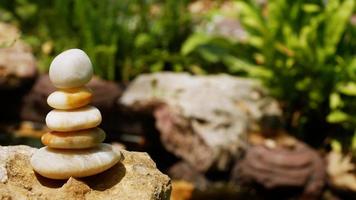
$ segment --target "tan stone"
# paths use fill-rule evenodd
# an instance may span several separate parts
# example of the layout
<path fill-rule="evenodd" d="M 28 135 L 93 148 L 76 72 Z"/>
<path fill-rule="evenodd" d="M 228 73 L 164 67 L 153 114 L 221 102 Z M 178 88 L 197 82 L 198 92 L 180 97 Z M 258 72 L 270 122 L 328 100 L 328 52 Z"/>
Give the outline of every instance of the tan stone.
<path fill-rule="evenodd" d="M 102 118 L 99 110 L 92 106 L 88 106 L 73 110 L 58 110 L 56 109 L 49 112 L 46 117 L 46 123 L 49 129 L 55 131 L 64 132 L 82 130 L 97 127 L 101 122 Z"/>
<path fill-rule="evenodd" d="M 104 141 L 106 135 L 104 131 L 102 129 L 98 128 L 92 128 L 94 129 L 89 129 L 80 131 L 68 132 L 54 132 L 56 131 L 49 132 L 43 135 L 41 139 L 43 144 L 51 148 L 68 149 L 83 149 L 97 146 L 100 143 Z"/>
<path fill-rule="evenodd" d="M 80 88 L 64 89 L 56 91 L 52 93 L 48 96 L 47 101 L 48 105 L 52 107 L 52 108 L 65 110 L 78 108 L 83 107 L 90 103 L 93 95 L 91 90 L 86 87 L 82 87 Z"/>
<path fill-rule="evenodd" d="M 108 170 L 100 174 L 91 177 L 83 178 L 71 178 L 68 180 L 56 180 L 48 179 L 34 173 L 30 163 L 31 156 L 38 150 L 27 146 L 14 146 L 0 147 L 0 170 L 4 173 L 0 173 L 0 199 L 19 199 L 68 200 L 106 200 L 110 199 L 131 200 L 168 200 L 170 196 L 171 186 L 169 177 L 161 173 L 147 153 L 132 152 L 121 150 L 122 154 L 122 158 L 120 162 Z"/>
<path fill-rule="evenodd" d="M 71 177 L 84 177 L 94 175 L 102 172 L 108 169 L 116 164 L 120 160 L 121 154 L 117 152 L 115 152 L 109 144 L 101 144 L 97 147 L 88 149 L 75 150 L 53 149 L 48 147 L 44 147 L 40 149 L 32 156 L 31 160 L 31 164 L 34 170 L 38 173 L 45 177 L 53 179 L 67 179 Z"/>

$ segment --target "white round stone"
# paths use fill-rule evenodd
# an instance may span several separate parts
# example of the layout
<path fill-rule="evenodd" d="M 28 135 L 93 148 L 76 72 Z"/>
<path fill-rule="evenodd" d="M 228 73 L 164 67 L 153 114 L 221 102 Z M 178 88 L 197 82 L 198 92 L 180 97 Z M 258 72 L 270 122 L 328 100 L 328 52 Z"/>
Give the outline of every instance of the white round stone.
<path fill-rule="evenodd" d="M 100 111 L 96 108 L 92 106 L 87 106 L 82 108 L 71 110 L 53 110 L 48 113 L 46 117 L 46 123 L 49 129 L 54 130 L 52 131 L 66 132 L 82 130 L 97 127 L 101 123 L 102 119 Z"/>
<path fill-rule="evenodd" d="M 84 85 L 89 82 L 93 74 L 93 70 L 91 62 L 87 54 L 83 51 L 79 49 L 71 49 L 63 52 L 55 57 L 50 66 L 49 71 L 49 76 L 51 81 L 55 87 L 60 88 L 69 88 L 80 87 Z"/>
<path fill-rule="evenodd" d="M 122 155 L 112 149 L 111 145 L 107 144 L 101 144 L 97 147 L 89 149 L 75 150 L 52 149 L 48 147 L 44 147 L 40 149 L 34 153 L 31 159 L 31 164 L 34 170 L 41 175 L 48 178 L 55 179 L 67 179 L 71 177 L 84 177 L 94 175 L 102 172 L 110 168 L 120 161 L 121 156 Z"/>

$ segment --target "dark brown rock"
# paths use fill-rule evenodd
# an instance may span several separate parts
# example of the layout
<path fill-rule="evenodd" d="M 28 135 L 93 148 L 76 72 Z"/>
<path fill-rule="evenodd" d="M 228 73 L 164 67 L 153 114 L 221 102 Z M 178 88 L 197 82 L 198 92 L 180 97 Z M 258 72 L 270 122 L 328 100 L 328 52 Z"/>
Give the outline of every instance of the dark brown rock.
<path fill-rule="evenodd" d="M 324 185 L 326 176 L 325 169 L 325 163 L 318 153 L 303 143 L 298 141 L 291 147 L 279 146 L 272 148 L 262 145 L 253 146 L 247 150 L 245 157 L 240 161 L 236 163 L 232 176 L 234 182 L 238 184 L 243 183 L 256 183 L 263 186 L 266 190 L 277 190 L 283 188 L 289 188 L 300 189 L 302 194 L 300 198 L 305 199 L 317 199 L 321 193 Z"/>
<path fill-rule="evenodd" d="M 194 161 L 194 168 L 200 171 L 203 171 L 213 164 L 214 160 L 210 158 L 213 153 L 211 148 L 199 137 L 194 133 L 191 127 L 190 121 L 182 116 L 176 111 L 172 108 L 168 106 L 161 106 L 154 111 L 154 115 L 156 120 L 156 126 L 159 130 L 161 135 L 161 140 L 164 145 L 169 152 L 174 152 L 178 155 L 184 155 L 185 159 L 190 161 Z"/>

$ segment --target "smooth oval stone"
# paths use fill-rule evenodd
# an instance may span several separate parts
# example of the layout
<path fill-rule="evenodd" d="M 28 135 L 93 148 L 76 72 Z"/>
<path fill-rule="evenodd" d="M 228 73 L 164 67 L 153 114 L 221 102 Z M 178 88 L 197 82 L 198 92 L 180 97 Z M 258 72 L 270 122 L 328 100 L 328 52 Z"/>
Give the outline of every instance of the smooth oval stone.
<path fill-rule="evenodd" d="M 48 97 L 47 100 L 48 105 L 56 109 L 63 109 L 63 110 L 80 108 L 81 107 L 85 106 L 90 103 L 91 100 L 93 95 L 91 90 L 89 88 L 85 87 L 80 87 L 82 88 L 64 89 L 51 93 Z"/>
<path fill-rule="evenodd" d="M 102 172 L 108 169 L 116 164 L 121 159 L 121 154 L 113 150 L 110 144 L 101 144 L 97 147 L 88 149 L 75 150 L 53 149 L 48 147 L 44 147 L 35 152 L 31 158 L 31 164 L 34 170 L 41 175 L 48 178 L 55 179 L 67 179 L 71 177 L 84 177 L 94 175 Z"/>
<path fill-rule="evenodd" d="M 96 108 L 92 106 L 85 106 L 87 107 L 71 110 L 53 110 L 48 113 L 46 117 L 46 123 L 49 129 L 54 130 L 52 131 L 67 132 L 81 130 L 97 127 L 100 124 L 102 119 L 100 111 Z"/>
<path fill-rule="evenodd" d="M 104 141 L 106 135 L 104 131 L 102 129 L 98 128 L 92 128 L 94 129 L 89 129 L 81 131 L 67 132 L 50 132 L 43 135 L 41 139 L 42 143 L 47 146 L 51 148 L 68 149 L 81 149 L 93 147 L 97 146 L 99 144 Z"/>
<path fill-rule="evenodd" d="M 83 51 L 79 49 L 71 49 L 63 52 L 55 57 L 50 66 L 49 71 L 49 76 L 51 81 L 55 87 L 60 88 L 72 88 L 84 86 L 91 79 L 93 74 L 93 70 L 91 62 L 87 54 Z"/>

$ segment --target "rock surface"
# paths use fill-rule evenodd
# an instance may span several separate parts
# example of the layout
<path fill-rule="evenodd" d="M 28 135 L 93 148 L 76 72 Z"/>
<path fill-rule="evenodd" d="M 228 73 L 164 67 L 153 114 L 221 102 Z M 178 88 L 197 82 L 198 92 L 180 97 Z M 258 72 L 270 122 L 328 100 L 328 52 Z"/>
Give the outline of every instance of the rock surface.
<path fill-rule="evenodd" d="M 239 78 L 227 75 L 193 76 L 186 73 L 154 73 L 140 76 L 133 81 L 120 99 L 119 103 L 134 110 L 153 110 L 156 121 L 156 126 L 160 133 L 160 138 L 166 149 L 187 162 L 201 172 L 205 172 L 212 168 L 223 171 L 227 169 L 240 152 L 239 149 L 245 145 L 245 138 L 248 131 L 253 128 L 262 117 L 271 116 L 279 116 L 281 112 L 276 101 L 268 96 L 266 92 L 260 84 L 255 80 Z"/>
<path fill-rule="evenodd" d="M 292 195 L 294 190 L 286 190 L 286 194 L 282 194 L 282 188 L 299 189 L 297 195 L 301 195 L 300 199 L 318 199 L 324 186 L 326 178 L 325 167 L 325 163 L 321 156 L 314 150 L 301 141 L 295 140 L 293 146 L 272 145 L 270 144 L 271 140 L 267 140 L 266 144 L 262 145 L 254 145 L 248 149 L 244 158 L 240 161 L 236 163 L 232 175 L 233 182 L 237 183 L 237 185 L 247 183 L 256 183 L 261 185 L 268 190 L 275 190 L 280 192 L 272 193 L 269 195 L 276 195 L 280 197 L 284 195 Z"/>
<path fill-rule="evenodd" d="M 169 199 L 171 189 L 171 185 L 169 177 L 163 174 L 157 169 L 155 164 L 146 153 L 142 153 L 125 151 L 121 150 L 123 155 L 122 161 L 107 171 L 97 175 L 80 179 L 72 178 L 66 181 L 59 181 L 47 179 L 37 174 L 35 174 L 30 165 L 30 157 L 37 149 L 26 146 L 14 146 L 0 147 L 0 199 L 49 199 L 53 200 L 66 199 L 84 199 L 89 200 L 93 199 L 98 200 L 112 199 L 131 200 L 135 199 L 146 200 L 162 200 Z"/>

